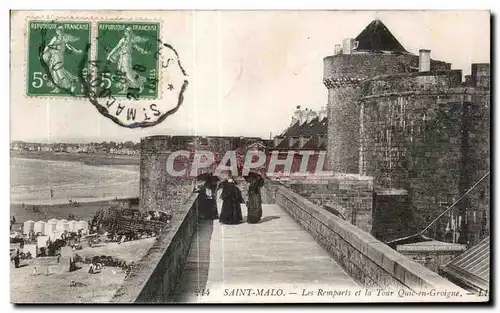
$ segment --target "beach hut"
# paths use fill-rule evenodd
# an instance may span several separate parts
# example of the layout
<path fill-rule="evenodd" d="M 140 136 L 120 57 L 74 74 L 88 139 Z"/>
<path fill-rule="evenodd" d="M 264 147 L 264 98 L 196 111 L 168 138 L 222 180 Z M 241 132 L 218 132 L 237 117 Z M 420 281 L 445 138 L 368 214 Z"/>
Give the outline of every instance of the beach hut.
<path fill-rule="evenodd" d="M 49 240 L 49 236 L 38 236 L 37 239 L 37 245 L 39 249 L 42 248 L 46 248 L 48 245 L 50 241 Z"/>
<path fill-rule="evenodd" d="M 50 236 L 49 235 L 51 241 L 54 241 L 58 239 L 62 239 L 61 238 L 62 233 L 58 231 L 55 231 L 51 233 Z"/>
<path fill-rule="evenodd" d="M 35 222 L 31 220 L 30 220 L 23 222 L 23 234 L 29 234 L 31 230 L 32 231 L 34 230 L 34 226 Z"/>
<path fill-rule="evenodd" d="M 76 231 L 81 230 L 83 234 L 87 234 L 89 229 L 89 226 L 87 222 L 85 221 L 78 221 L 76 224 Z"/>
<path fill-rule="evenodd" d="M 47 253 L 47 249 L 50 242 L 50 240 L 49 236 L 38 236 L 37 239 L 37 255 L 43 254 L 42 253 L 43 250 L 45 255 Z"/>
<path fill-rule="evenodd" d="M 60 256 L 59 261 L 59 272 L 69 272 L 72 270 L 74 263 L 74 254 L 73 250 L 70 246 L 66 246 L 61 248 Z"/>
<path fill-rule="evenodd" d="M 69 222 L 65 219 L 61 219 L 63 220 L 59 220 L 56 227 L 58 232 L 64 233 L 64 231 L 69 231 Z"/>
<path fill-rule="evenodd" d="M 43 235 L 45 234 L 45 230 L 46 226 L 47 223 L 44 221 L 38 221 L 34 223 L 34 230 L 35 234 L 41 233 Z"/>
<path fill-rule="evenodd" d="M 49 221 L 48 219 L 45 229 L 45 235 L 49 235 L 50 236 L 53 232 L 57 231 L 57 227 L 58 221 L 57 219 L 50 219 Z"/>
<path fill-rule="evenodd" d="M 35 244 L 25 244 L 23 248 L 23 252 L 26 254 L 29 252 L 33 258 L 37 256 L 37 245 Z"/>
<path fill-rule="evenodd" d="M 72 220 L 70 221 L 69 222 L 69 231 L 72 232 L 77 232 L 77 221 L 73 220 Z"/>

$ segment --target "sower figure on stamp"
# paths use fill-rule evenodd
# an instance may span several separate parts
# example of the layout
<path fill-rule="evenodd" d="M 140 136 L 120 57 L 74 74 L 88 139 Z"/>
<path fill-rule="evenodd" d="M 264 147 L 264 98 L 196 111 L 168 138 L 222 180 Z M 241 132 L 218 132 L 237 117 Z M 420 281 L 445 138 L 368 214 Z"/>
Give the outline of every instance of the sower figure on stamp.
<path fill-rule="evenodd" d="M 57 93 L 61 90 L 58 88 L 63 88 L 69 90 L 73 93 L 78 82 L 78 78 L 74 75 L 64 68 L 64 56 L 66 49 L 75 53 L 82 53 L 82 51 L 75 48 L 69 44 L 80 40 L 77 37 L 63 33 L 63 26 L 58 26 L 56 29 L 56 34 L 50 41 L 48 45 L 44 48 L 42 56 L 43 56 L 43 60 L 47 66 L 53 81 L 56 85 L 50 93 Z"/>
<path fill-rule="evenodd" d="M 118 93 L 127 93 L 129 88 L 139 89 L 139 94 L 143 89 L 146 82 L 146 78 L 140 75 L 134 70 L 132 56 L 133 48 L 145 55 L 150 53 L 137 45 L 140 43 L 144 43 L 148 41 L 147 39 L 133 34 L 131 28 L 127 27 L 124 31 L 124 37 L 121 38 L 118 43 L 109 53 L 106 59 L 117 64 L 117 68 L 123 78 L 119 83 L 121 88 L 124 88 Z"/>
<path fill-rule="evenodd" d="M 250 172 L 248 176 L 245 177 L 245 180 L 249 183 L 248 192 L 248 199 L 247 206 L 248 214 L 247 219 L 248 223 L 255 223 L 259 222 L 262 216 L 262 203 L 260 190 L 264 183 L 263 179 L 258 173 Z"/>
<path fill-rule="evenodd" d="M 242 222 L 242 216 L 241 203 L 245 203 L 244 202 L 241 191 L 240 190 L 232 179 L 230 179 L 226 182 L 223 183 L 221 198 L 223 201 L 221 212 L 219 220 L 221 223 L 228 224 L 238 224 Z"/>

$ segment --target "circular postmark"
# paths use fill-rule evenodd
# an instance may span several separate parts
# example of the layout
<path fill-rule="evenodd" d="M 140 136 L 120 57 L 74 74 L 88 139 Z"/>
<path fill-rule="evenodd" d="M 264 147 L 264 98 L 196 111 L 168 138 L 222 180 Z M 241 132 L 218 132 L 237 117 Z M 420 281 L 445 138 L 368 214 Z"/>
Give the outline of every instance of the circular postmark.
<path fill-rule="evenodd" d="M 107 21 L 97 23 L 97 33 L 95 39 L 87 44 L 81 51 L 77 51 L 80 57 L 77 67 L 77 80 L 81 89 L 77 88 L 99 112 L 120 126 L 131 128 L 141 128 L 154 126 L 162 122 L 169 116 L 175 113 L 183 103 L 184 93 L 188 85 L 187 75 L 182 65 L 177 51 L 169 44 L 161 41 L 159 23 L 153 22 L 139 22 Z M 63 61 L 53 60 L 47 56 L 47 51 L 56 51 L 55 55 L 63 55 L 66 48 L 63 38 L 58 46 L 47 40 L 46 34 L 42 33 L 42 43 L 40 49 L 40 60 L 52 84 L 72 95 L 77 96 L 74 86 L 76 82 L 64 78 L 64 65 Z"/>

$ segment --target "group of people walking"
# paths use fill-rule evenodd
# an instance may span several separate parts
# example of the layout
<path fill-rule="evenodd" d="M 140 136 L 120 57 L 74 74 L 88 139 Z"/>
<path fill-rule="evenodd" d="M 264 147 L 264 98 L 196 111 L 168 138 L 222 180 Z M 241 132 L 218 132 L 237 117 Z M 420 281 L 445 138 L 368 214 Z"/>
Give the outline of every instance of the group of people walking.
<path fill-rule="evenodd" d="M 241 191 L 238 187 L 236 182 L 232 179 L 225 180 L 219 183 L 218 178 L 210 173 L 203 177 L 204 183 L 195 190 L 199 193 L 198 202 L 199 213 L 202 219 L 209 220 L 219 219 L 222 224 L 238 224 L 243 222 L 243 216 L 241 206 L 245 201 Z M 262 204 L 260 190 L 264 183 L 263 179 L 259 174 L 251 173 L 244 178 L 248 184 L 248 200 L 246 204 L 248 212 L 247 215 L 247 223 L 258 223 L 262 217 Z M 222 207 L 219 217 L 217 205 L 217 191 L 221 190 Z"/>

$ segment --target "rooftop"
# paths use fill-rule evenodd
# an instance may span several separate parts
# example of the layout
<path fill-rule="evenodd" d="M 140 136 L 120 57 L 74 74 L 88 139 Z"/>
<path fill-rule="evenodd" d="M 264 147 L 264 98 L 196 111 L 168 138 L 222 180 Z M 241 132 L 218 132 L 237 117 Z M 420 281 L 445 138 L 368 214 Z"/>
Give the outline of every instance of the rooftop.
<path fill-rule="evenodd" d="M 327 118 L 325 118 L 320 122 L 318 117 L 317 117 L 310 121 L 311 122 L 306 122 L 301 125 L 299 122 L 297 122 L 287 129 L 281 136 L 287 137 L 312 136 L 323 135 L 327 135 Z"/>
<path fill-rule="evenodd" d="M 379 19 L 374 19 L 355 39 L 358 43 L 358 47 L 353 51 L 366 52 L 388 52 L 404 54 L 410 54 L 401 44 L 394 36 L 390 31 Z"/>
<path fill-rule="evenodd" d="M 397 252 L 407 252 L 412 251 L 410 252 L 423 251 L 465 251 L 466 249 L 465 245 L 453 243 L 449 243 L 435 240 L 431 240 L 427 241 L 413 243 L 410 243 L 401 245 L 397 245 Z"/>
<path fill-rule="evenodd" d="M 449 263 L 443 266 L 442 270 L 453 280 L 476 289 L 489 290 L 490 268 L 490 237 L 487 237 L 477 245 L 467 250 L 458 256 Z"/>

